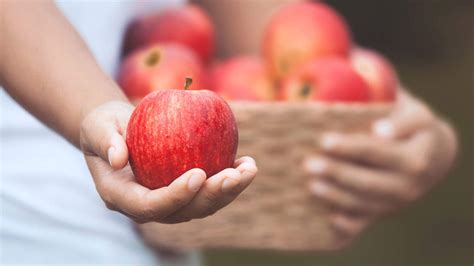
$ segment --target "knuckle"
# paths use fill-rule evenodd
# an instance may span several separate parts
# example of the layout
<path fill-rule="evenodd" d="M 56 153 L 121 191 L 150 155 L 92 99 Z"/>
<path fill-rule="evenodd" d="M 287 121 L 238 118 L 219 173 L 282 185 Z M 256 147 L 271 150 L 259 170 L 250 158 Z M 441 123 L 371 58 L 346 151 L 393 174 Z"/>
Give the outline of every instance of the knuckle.
<path fill-rule="evenodd" d="M 422 158 L 418 158 L 418 159 L 413 160 L 410 169 L 410 174 L 417 176 L 423 175 L 426 170 L 428 167 L 429 163 L 426 159 Z"/>
<path fill-rule="evenodd" d="M 219 194 L 217 192 L 211 191 L 206 191 L 208 192 L 204 193 L 204 197 L 206 201 L 207 202 L 212 203 L 216 201 L 219 197 Z"/>
<path fill-rule="evenodd" d="M 336 221 L 333 220 L 332 223 L 333 226 L 339 231 L 343 233 L 347 238 L 351 238 L 354 237 L 356 232 L 355 233 L 354 227 L 348 224 L 341 224 Z"/>
<path fill-rule="evenodd" d="M 138 219 L 145 220 L 150 221 L 148 220 L 152 220 L 156 215 L 156 212 L 153 205 L 149 203 L 145 203 L 147 204 L 144 204 L 140 211 L 139 215 L 137 215 Z"/>
<path fill-rule="evenodd" d="M 184 206 L 186 203 L 187 202 L 185 198 L 180 196 L 175 195 L 177 196 L 172 196 L 170 199 L 171 203 L 176 206 Z"/>

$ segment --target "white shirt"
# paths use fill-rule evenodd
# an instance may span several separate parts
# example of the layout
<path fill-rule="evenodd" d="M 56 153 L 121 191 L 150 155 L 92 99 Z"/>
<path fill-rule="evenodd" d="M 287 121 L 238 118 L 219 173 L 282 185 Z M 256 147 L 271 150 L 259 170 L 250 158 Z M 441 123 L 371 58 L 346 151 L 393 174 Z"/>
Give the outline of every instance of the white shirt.
<path fill-rule="evenodd" d="M 124 216 L 106 209 L 95 188 L 81 152 L 76 149 L 55 133 L 48 129 L 18 105 L 1 89 L 0 94 L 1 114 L 0 127 L 1 138 L 0 147 L 1 151 L 0 164 L 1 173 L 0 186 L 1 207 L 0 234 L 0 265 L 15 263 L 104 264 L 156 265 L 157 261 L 151 250 L 146 247 L 135 231 L 130 221 Z M 182 1 L 111 1 L 64 1 L 57 2 L 59 7 L 81 35 L 104 70 L 112 75 L 117 67 L 123 32 L 128 21 L 137 14 L 167 5 L 179 5 Z M 159 257 L 159 265 L 196 265 L 198 260 L 195 256 L 182 258 L 173 263 Z"/>

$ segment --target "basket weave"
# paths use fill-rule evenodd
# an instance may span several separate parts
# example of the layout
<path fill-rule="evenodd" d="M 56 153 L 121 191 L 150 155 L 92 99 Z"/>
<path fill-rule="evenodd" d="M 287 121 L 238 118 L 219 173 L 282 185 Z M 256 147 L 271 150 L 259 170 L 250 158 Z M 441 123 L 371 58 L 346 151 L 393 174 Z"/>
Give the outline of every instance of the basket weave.
<path fill-rule="evenodd" d="M 366 131 L 371 121 L 389 113 L 391 107 L 386 105 L 329 104 L 311 103 L 299 104 L 285 103 L 266 103 L 232 102 L 230 105 L 234 112 L 239 130 L 239 155 L 250 155 L 256 159 L 259 170 L 259 174 L 252 184 L 232 203 L 214 215 L 209 217 L 180 224 L 170 225 L 151 223 L 138 226 L 148 244 L 158 248 L 179 250 L 227 248 L 306 251 L 311 250 L 332 250 L 336 244 L 336 238 L 328 228 L 325 210 L 308 191 L 307 186 L 309 179 L 303 172 L 302 161 L 306 155 L 318 153 L 318 139 L 322 133 L 330 131 L 355 132 Z"/>

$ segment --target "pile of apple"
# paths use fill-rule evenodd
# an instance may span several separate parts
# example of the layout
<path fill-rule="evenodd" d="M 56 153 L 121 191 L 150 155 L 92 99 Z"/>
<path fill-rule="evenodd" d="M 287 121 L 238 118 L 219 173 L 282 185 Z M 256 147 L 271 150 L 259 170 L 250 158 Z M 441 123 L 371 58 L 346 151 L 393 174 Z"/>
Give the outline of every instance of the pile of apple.
<path fill-rule="evenodd" d="M 137 102 L 152 91 L 170 89 L 182 89 L 185 77 L 192 77 L 194 82 L 190 87 L 191 90 L 211 89 L 227 100 L 266 101 L 313 101 L 336 102 L 389 102 L 395 100 L 398 83 L 398 78 L 390 62 L 377 52 L 356 47 L 352 43 L 350 31 L 343 17 L 328 5 L 316 2 L 302 2 L 285 6 L 273 14 L 264 32 L 262 40 L 262 56 L 250 55 L 241 55 L 222 61 L 214 60 L 215 32 L 211 20 L 204 10 L 195 5 L 191 5 L 159 11 L 136 19 L 129 25 L 124 39 L 123 60 L 118 77 L 119 84 L 132 101 Z"/>
<path fill-rule="evenodd" d="M 389 62 L 376 52 L 352 47 L 350 33 L 344 19 L 326 4 L 309 2 L 299 2 L 282 8 L 272 16 L 263 36 L 263 57 L 247 55 L 234 57 L 222 62 L 214 62 L 214 28 L 208 15 L 197 6 L 191 5 L 162 11 L 138 18 L 131 23 L 126 33 L 118 82 L 130 100 L 138 104 L 129 121 L 126 139 L 131 167 L 138 182 L 147 187 L 153 189 L 169 185 L 176 178 L 192 168 L 202 168 L 209 177 L 233 165 L 238 144 L 238 131 L 232 111 L 224 100 L 267 101 L 380 102 L 391 101 L 395 99 L 398 80 L 395 72 Z M 184 79 L 186 84 L 183 90 Z"/>

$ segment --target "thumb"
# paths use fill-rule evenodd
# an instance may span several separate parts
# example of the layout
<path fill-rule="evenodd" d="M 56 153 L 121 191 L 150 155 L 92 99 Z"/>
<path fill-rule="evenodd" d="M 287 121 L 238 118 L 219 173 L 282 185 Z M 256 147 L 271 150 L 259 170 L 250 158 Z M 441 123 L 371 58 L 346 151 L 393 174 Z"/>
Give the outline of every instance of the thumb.
<path fill-rule="evenodd" d="M 121 125 L 126 125 L 126 123 L 121 123 L 117 117 L 113 115 L 104 114 L 101 110 L 98 110 L 93 112 L 84 119 L 81 129 L 81 146 L 85 154 L 91 156 L 98 156 L 108 163 L 114 169 L 122 169 L 128 162 L 128 151 L 123 134 L 121 133 L 126 131 Z"/>
<path fill-rule="evenodd" d="M 418 100 L 404 94 L 404 97 L 400 97 L 399 101 L 395 107 L 394 111 L 387 117 L 376 121 L 375 122 L 372 127 L 373 134 L 381 138 L 394 139 L 408 137 L 420 129 L 428 126 L 434 121 L 434 116 L 429 108 Z"/>
<path fill-rule="evenodd" d="M 106 157 L 100 156 L 105 160 L 107 160 L 113 169 L 120 169 L 124 167 L 128 162 L 128 150 L 124 139 L 122 135 L 115 131 L 108 136 L 108 140 L 106 144 L 103 144 L 104 147 L 100 150 L 103 151 L 107 150 Z"/>

